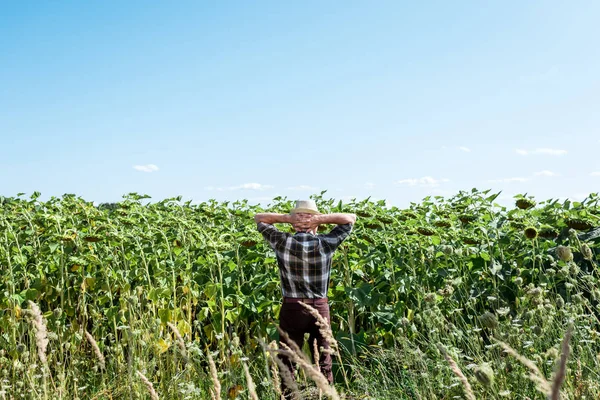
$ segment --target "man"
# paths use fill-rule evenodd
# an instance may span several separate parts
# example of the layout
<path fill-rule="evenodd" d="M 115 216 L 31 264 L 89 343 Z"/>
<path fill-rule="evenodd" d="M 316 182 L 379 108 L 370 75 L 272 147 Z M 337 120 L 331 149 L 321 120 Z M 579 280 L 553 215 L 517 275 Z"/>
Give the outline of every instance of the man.
<path fill-rule="evenodd" d="M 332 214 L 321 214 L 313 200 L 298 200 L 289 214 L 263 213 L 254 216 L 259 231 L 276 253 L 282 287 L 283 303 L 280 312 L 280 328 L 302 349 L 305 333 L 309 333 L 309 342 L 312 353 L 313 342 L 316 338 L 318 348 L 329 349 L 329 343 L 321 336 L 315 320 L 299 302 L 305 303 L 316 309 L 330 323 L 330 316 L 327 298 L 333 254 L 338 247 L 350 233 L 357 217 L 353 214 L 340 213 Z M 333 380 L 331 355 L 327 352 L 320 352 L 319 364 L 322 372 L 331 385 Z M 282 232 L 274 227 L 274 223 L 290 223 L 297 233 L 293 234 Z M 337 225 L 329 234 L 316 234 L 318 227 L 323 224 L 335 224 Z M 284 356 L 283 360 L 293 373 L 292 362 Z"/>

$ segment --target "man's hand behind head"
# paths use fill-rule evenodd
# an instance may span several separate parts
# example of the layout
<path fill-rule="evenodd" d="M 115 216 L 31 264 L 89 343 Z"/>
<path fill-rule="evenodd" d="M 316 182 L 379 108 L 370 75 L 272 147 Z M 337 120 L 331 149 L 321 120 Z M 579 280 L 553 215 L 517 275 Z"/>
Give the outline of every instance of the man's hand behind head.
<path fill-rule="evenodd" d="M 296 213 L 291 215 L 291 223 L 296 231 L 304 232 L 308 232 L 315 231 L 319 224 L 318 221 L 317 215 L 306 213 Z"/>

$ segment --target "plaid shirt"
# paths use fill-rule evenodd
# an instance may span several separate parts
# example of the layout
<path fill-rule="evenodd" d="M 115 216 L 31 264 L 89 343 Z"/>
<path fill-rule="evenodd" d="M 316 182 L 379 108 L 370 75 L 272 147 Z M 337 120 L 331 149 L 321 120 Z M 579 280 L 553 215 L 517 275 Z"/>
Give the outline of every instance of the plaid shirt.
<path fill-rule="evenodd" d="M 278 262 L 283 296 L 297 298 L 322 298 L 327 297 L 333 255 L 335 251 L 352 230 L 352 224 L 339 225 L 327 234 L 314 235 L 310 233 L 298 232 L 294 234 L 282 232 L 272 225 L 264 223 L 258 223 L 258 230 L 268 242 L 275 252 Z"/>

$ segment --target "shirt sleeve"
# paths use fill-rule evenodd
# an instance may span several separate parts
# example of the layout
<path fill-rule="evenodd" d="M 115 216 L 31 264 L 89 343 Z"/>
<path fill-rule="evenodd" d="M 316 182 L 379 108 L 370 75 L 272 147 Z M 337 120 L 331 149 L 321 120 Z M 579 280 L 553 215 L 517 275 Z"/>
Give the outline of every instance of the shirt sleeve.
<path fill-rule="evenodd" d="M 265 223 L 261 222 L 257 224 L 258 230 L 271 246 L 274 250 L 275 249 L 283 244 L 287 238 L 287 234 L 278 230 L 275 226 Z"/>
<path fill-rule="evenodd" d="M 353 224 L 349 224 L 337 225 L 330 233 L 326 234 L 320 236 L 322 240 L 326 247 L 328 247 L 331 252 L 335 251 L 339 246 L 348 236 L 351 233 Z"/>

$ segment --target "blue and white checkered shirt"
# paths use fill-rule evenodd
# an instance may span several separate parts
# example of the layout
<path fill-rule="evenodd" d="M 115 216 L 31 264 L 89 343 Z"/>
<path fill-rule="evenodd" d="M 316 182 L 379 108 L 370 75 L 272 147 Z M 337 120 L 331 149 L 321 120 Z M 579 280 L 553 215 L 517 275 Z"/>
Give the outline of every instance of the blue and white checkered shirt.
<path fill-rule="evenodd" d="M 335 251 L 352 230 L 352 224 L 338 225 L 330 233 L 314 235 L 310 233 L 298 232 L 293 234 L 280 231 L 272 225 L 260 222 L 257 227 L 259 231 L 275 251 L 278 262 L 283 296 L 297 298 L 322 298 L 327 297 L 333 255 Z"/>

